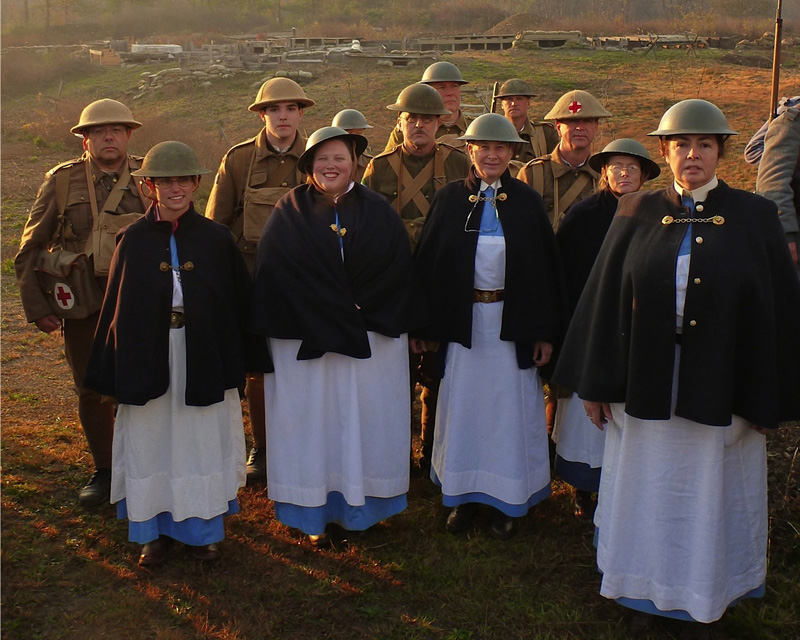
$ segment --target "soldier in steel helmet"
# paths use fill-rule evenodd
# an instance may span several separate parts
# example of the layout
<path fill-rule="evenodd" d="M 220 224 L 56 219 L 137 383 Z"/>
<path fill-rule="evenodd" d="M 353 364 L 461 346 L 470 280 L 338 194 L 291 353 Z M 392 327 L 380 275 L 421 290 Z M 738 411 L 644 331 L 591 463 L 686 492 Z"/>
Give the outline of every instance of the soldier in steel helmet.
<path fill-rule="evenodd" d="M 512 78 L 502 84 L 496 97 L 500 102 L 505 117 L 513 123 L 522 142 L 517 144 L 510 166 L 519 168 L 524 164 L 538 157 L 551 153 L 559 143 L 559 136 L 552 124 L 545 122 L 539 122 L 529 118 L 528 113 L 532 97 L 536 96 L 529 84 L 520 78 Z"/>
<path fill-rule="evenodd" d="M 222 159 L 205 210 L 206 216 L 229 227 L 235 238 L 251 273 L 254 265 L 255 250 L 264 225 L 276 203 L 285 194 L 303 181 L 297 162 L 305 147 L 306 140 L 298 130 L 305 109 L 315 104 L 297 83 L 288 78 L 276 77 L 264 82 L 249 110 L 258 113 L 264 126 L 257 135 L 232 147 Z M 248 376 L 245 391 L 253 433 L 253 446 L 248 461 L 248 484 L 266 481 L 266 439 L 262 376 Z"/>
<path fill-rule="evenodd" d="M 600 119 L 612 116 L 591 93 L 581 90 L 573 90 L 564 94 L 545 117 L 545 120 L 554 122 L 560 141 L 552 153 L 530 161 L 521 168 L 517 177 L 531 186 L 542 195 L 553 229 L 557 230 L 560 222 L 569 206 L 594 192 L 599 174 L 587 164 L 598 128 Z"/>
<path fill-rule="evenodd" d="M 344 109 L 337 113 L 332 120 L 331 126 L 339 127 L 351 134 L 356 135 L 363 135 L 367 129 L 373 128 L 367 121 L 362 113 L 354 109 Z M 367 150 L 357 156 L 357 164 L 356 181 L 361 182 L 367 165 L 373 157 Z"/>
<path fill-rule="evenodd" d="M 39 190 L 24 229 L 15 263 L 16 274 L 26 318 L 46 334 L 61 328 L 64 336 L 66 358 L 72 374 L 78 398 L 78 413 L 96 469 L 87 485 L 80 491 L 79 502 L 86 507 L 108 502 L 110 487 L 114 409 L 113 404 L 101 401 L 101 395 L 84 387 L 84 375 L 98 316 L 96 312 L 82 319 L 60 319 L 53 311 L 47 297 L 38 286 L 35 268 L 40 254 L 52 246 L 61 246 L 66 250 L 90 255 L 98 286 L 104 291 L 116 231 L 142 215 L 146 207 L 130 174 L 141 165 L 141 158 L 127 154 L 131 132 L 141 126 L 124 104 L 110 99 L 102 99 L 87 105 L 71 132 L 82 139 L 83 156 L 51 168 Z M 69 308 L 69 300 L 63 299 L 64 308 Z"/>
<path fill-rule="evenodd" d="M 397 123 L 404 135 L 400 145 L 373 158 L 367 167 L 362 183 L 384 196 L 400 216 L 405 225 L 412 248 L 416 245 L 434 194 L 449 182 L 463 178 L 468 174 L 470 161 L 465 154 L 448 144 L 437 142 L 435 137 L 438 116 L 448 113 L 438 92 L 426 84 L 416 84 L 405 88 L 399 95 L 395 104 L 386 107 L 398 113 Z M 412 385 L 418 378 L 422 386 L 422 430 L 423 450 L 422 467 L 429 464 L 433 438 L 438 377 L 433 353 L 421 357 L 412 357 Z"/>
<path fill-rule="evenodd" d="M 800 417 L 800 332 L 800 288 L 774 203 L 758 195 L 730 187 L 716 174 L 729 136 L 736 134 L 719 108 L 706 100 L 688 99 L 669 107 L 654 132 L 673 179 L 664 189 L 624 194 L 568 328 L 553 379 L 577 392 L 591 421 L 606 434 L 596 524 L 600 594 L 636 611 L 686 621 L 681 637 L 706 638 L 716 634 L 707 625 L 720 619 L 728 607 L 745 598 L 763 596 L 767 569 L 767 432 Z"/>
<path fill-rule="evenodd" d="M 427 67 L 419 83 L 433 87 L 440 95 L 447 113 L 440 115 L 434 137 L 458 148 L 462 148 L 464 143 L 457 139 L 463 135 L 471 121 L 461 110 L 461 86 L 468 84 L 463 78 L 461 73 L 457 66 L 449 62 L 439 61 Z M 384 151 L 388 151 L 402 143 L 403 139 L 403 132 L 400 127 L 396 126 L 390 135 Z"/>
<path fill-rule="evenodd" d="M 563 278 L 555 240 L 539 194 L 511 176 L 508 167 L 515 144 L 521 143 L 514 126 L 500 114 L 483 114 L 473 121 L 464 136 L 473 163 L 468 178 L 450 183 L 436 194 L 414 259 L 429 307 L 430 324 L 415 337 L 446 344 L 444 376 L 441 385 L 433 457 L 432 477 L 441 484 L 444 504 L 452 509 L 445 527 L 454 534 L 468 529 L 479 503 L 491 507 L 490 535 L 507 540 L 516 532 L 516 520 L 550 494 L 550 468 L 544 402 L 537 368 L 549 363 L 553 345 L 563 333 L 566 312 Z"/>
<path fill-rule="evenodd" d="M 218 543 L 224 536 L 223 516 L 238 512 L 237 491 L 245 482 L 245 443 L 238 389 L 244 382 L 246 371 L 263 370 L 268 363 L 266 344 L 246 330 L 251 288 L 246 265 L 229 231 L 198 214 L 191 201 L 203 174 L 209 174 L 190 147 L 174 140 L 155 144 L 133 175 L 141 177 L 143 191 L 152 202 L 145 215 L 120 233 L 111 265 L 108 285 L 87 370 L 86 386 L 118 400 L 113 456 L 112 502 L 116 504 L 118 516 L 128 520 L 129 540 L 143 544 L 138 564 L 149 567 L 165 561 L 169 538 L 190 546 L 196 559 L 209 562 L 219 557 Z"/>

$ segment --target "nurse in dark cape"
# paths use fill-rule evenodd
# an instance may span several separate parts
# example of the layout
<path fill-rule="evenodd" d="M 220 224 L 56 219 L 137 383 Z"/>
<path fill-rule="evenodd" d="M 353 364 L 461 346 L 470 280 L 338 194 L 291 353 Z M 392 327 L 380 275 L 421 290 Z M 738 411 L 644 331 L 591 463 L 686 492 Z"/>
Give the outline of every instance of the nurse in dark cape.
<path fill-rule="evenodd" d="M 297 167 L 308 175 L 307 183 L 292 190 L 278 202 L 264 229 L 257 251 L 251 328 L 267 338 L 275 366 L 274 374 L 265 375 L 269 491 L 278 520 L 311 536 L 321 545 L 325 533 L 348 537 L 404 510 L 409 482 L 410 415 L 407 332 L 416 325 L 412 259 L 404 227 L 386 199 L 354 181 L 356 158 L 365 150 L 367 139 L 335 127 L 324 127 L 311 135 Z"/>

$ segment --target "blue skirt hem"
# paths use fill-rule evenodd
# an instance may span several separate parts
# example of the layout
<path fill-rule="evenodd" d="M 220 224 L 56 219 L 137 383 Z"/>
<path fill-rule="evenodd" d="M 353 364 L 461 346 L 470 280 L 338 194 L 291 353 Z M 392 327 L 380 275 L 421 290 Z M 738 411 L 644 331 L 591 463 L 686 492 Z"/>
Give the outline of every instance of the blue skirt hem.
<path fill-rule="evenodd" d="M 554 466 L 554 474 L 578 490 L 594 493 L 598 492 L 599 488 L 601 472 L 601 467 L 593 468 L 586 463 L 570 461 L 566 460 L 557 454 Z"/>
<path fill-rule="evenodd" d="M 321 535 L 328 524 L 336 524 L 349 531 L 363 531 L 384 520 L 407 509 L 407 494 L 388 498 L 366 497 L 364 505 L 356 506 L 349 505 L 341 492 L 329 492 L 326 504 L 316 507 L 309 507 L 280 502 L 274 502 L 275 516 L 281 523 L 300 530 L 307 535 Z"/>
<path fill-rule="evenodd" d="M 176 522 L 170 512 L 163 512 L 144 522 L 129 521 L 129 541 L 141 544 L 153 541 L 162 535 L 191 546 L 203 546 L 222 541 L 225 536 L 223 517 L 237 514 L 240 510 L 238 499 L 228 501 L 228 510 L 223 514 L 207 520 L 202 518 L 192 517 Z M 127 519 L 127 511 L 126 500 L 124 499 L 117 503 L 117 518 L 122 519 Z"/>
<path fill-rule="evenodd" d="M 551 487 L 549 483 L 544 487 L 531 495 L 524 504 L 510 504 L 488 494 L 480 492 L 474 492 L 457 495 L 443 494 L 442 499 L 443 505 L 450 508 L 467 503 L 479 503 L 493 507 L 508 516 L 517 518 L 525 516 L 531 508 L 548 497 L 551 493 Z M 437 486 L 442 487 L 441 482 L 432 468 L 431 473 L 431 479 Z"/>
<path fill-rule="evenodd" d="M 652 600 L 644 599 L 635 599 L 622 597 L 614 600 L 619 604 L 628 608 L 645 613 L 658 616 L 686 621 L 696 621 L 687 611 L 681 610 L 659 610 Z M 743 600 L 751 598 L 760 598 L 764 596 L 765 592 L 765 583 L 761 583 L 763 584 L 731 602 L 728 606 L 729 608 L 734 606 Z"/>

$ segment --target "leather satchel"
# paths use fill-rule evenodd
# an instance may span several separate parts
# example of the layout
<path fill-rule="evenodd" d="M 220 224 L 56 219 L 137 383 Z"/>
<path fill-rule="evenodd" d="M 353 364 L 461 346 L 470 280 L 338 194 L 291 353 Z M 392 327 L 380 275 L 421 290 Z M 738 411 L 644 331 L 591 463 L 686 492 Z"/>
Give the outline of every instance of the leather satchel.
<path fill-rule="evenodd" d="M 103 300 L 103 293 L 98 283 L 89 257 L 83 253 L 76 253 L 57 247 L 52 250 L 43 250 L 38 257 L 35 269 L 40 289 L 46 296 L 53 314 L 62 319 L 81 319 L 90 316 L 100 308 Z"/>

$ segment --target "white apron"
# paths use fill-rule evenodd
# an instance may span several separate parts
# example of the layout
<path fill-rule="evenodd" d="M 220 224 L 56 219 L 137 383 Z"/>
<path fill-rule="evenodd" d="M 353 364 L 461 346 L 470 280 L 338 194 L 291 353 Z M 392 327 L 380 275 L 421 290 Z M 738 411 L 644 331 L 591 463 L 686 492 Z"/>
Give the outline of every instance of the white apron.
<path fill-rule="evenodd" d="M 264 375 L 266 411 L 269 498 L 275 501 L 307 507 L 317 507 L 326 504 L 329 492 L 340 492 L 350 506 L 364 506 L 366 497 L 390 498 L 407 493 L 409 487 L 410 421 L 408 346 L 407 335 L 395 338 L 368 332 L 372 356 L 366 360 L 329 352 L 317 359 L 297 361 L 300 340 L 268 339 L 276 372 Z"/>
<path fill-rule="evenodd" d="M 442 485 L 443 494 L 453 496 L 476 492 L 483 493 L 511 505 L 525 504 L 531 496 L 549 485 L 550 475 L 546 423 L 541 385 L 535 368 L 523 370 L 518 367 L 515 343 L 500 340 L 503 306 L 502 302 L 473 304 L 472 349 L 467 349 L 455 342 L 448 345 L 445 374 L 440 387 L 432 461 L 432 468 Z M 474 287 L 485 290 L 503 289 L 505 277 L 505 239 L 501 236 L 480 236 L 476 252 Z"/>
<path fill-rule="evenodd" d="M 574 392 L 569 398 L 558 398 L 558 405 L 552 438 L 556 445 L 556 452 L 564 460 L 586 464 L 593 468 L 602 467 L 605 442 L 605 432 L 598 429 L 586 415 L 586 411 L 582 401 Z"/>
<path fill-rule="evenodd" d="M 223 401 L 207 407 L 185 406 L 186 368 L 185 328 L 169 330 L 170 387 L 167 393 L 140 406 L 123 404 L 119 405 L 114 428 L 111 503 L 125 499 L 128 519 L 137 522 L 144 522 L 163 512 L 169 512 L 176 522 L 192 517 L 210 519 L 228 511 L 230 501 L 236 498 L 238 489 L 245 485 L 245 444 L 240 400 L 236 389 L 226 390 Z"/>
<path fill-rule="evenodd" d="M 764 584 L 766 573 L 767 522 L 767 482 L 765 437 L 752 429 L 744 419 L 734 416 L 731 427 L 708 426 L 677 417 L 667 421 L 641 420 L 624 413 L 624 404 L 612 404 L 613 419 L 606 426 L 606 446 L 595 523 L 598 528 L 598 567 L 603 574 L 601 594 L 611 599 L 623 597 L 650 600 L 661 610 L 684 610 L 700 623 L 718 620 L 731 602 Z M 677 389 L 677 378 L 673 379 L 673 389 Z"/>

